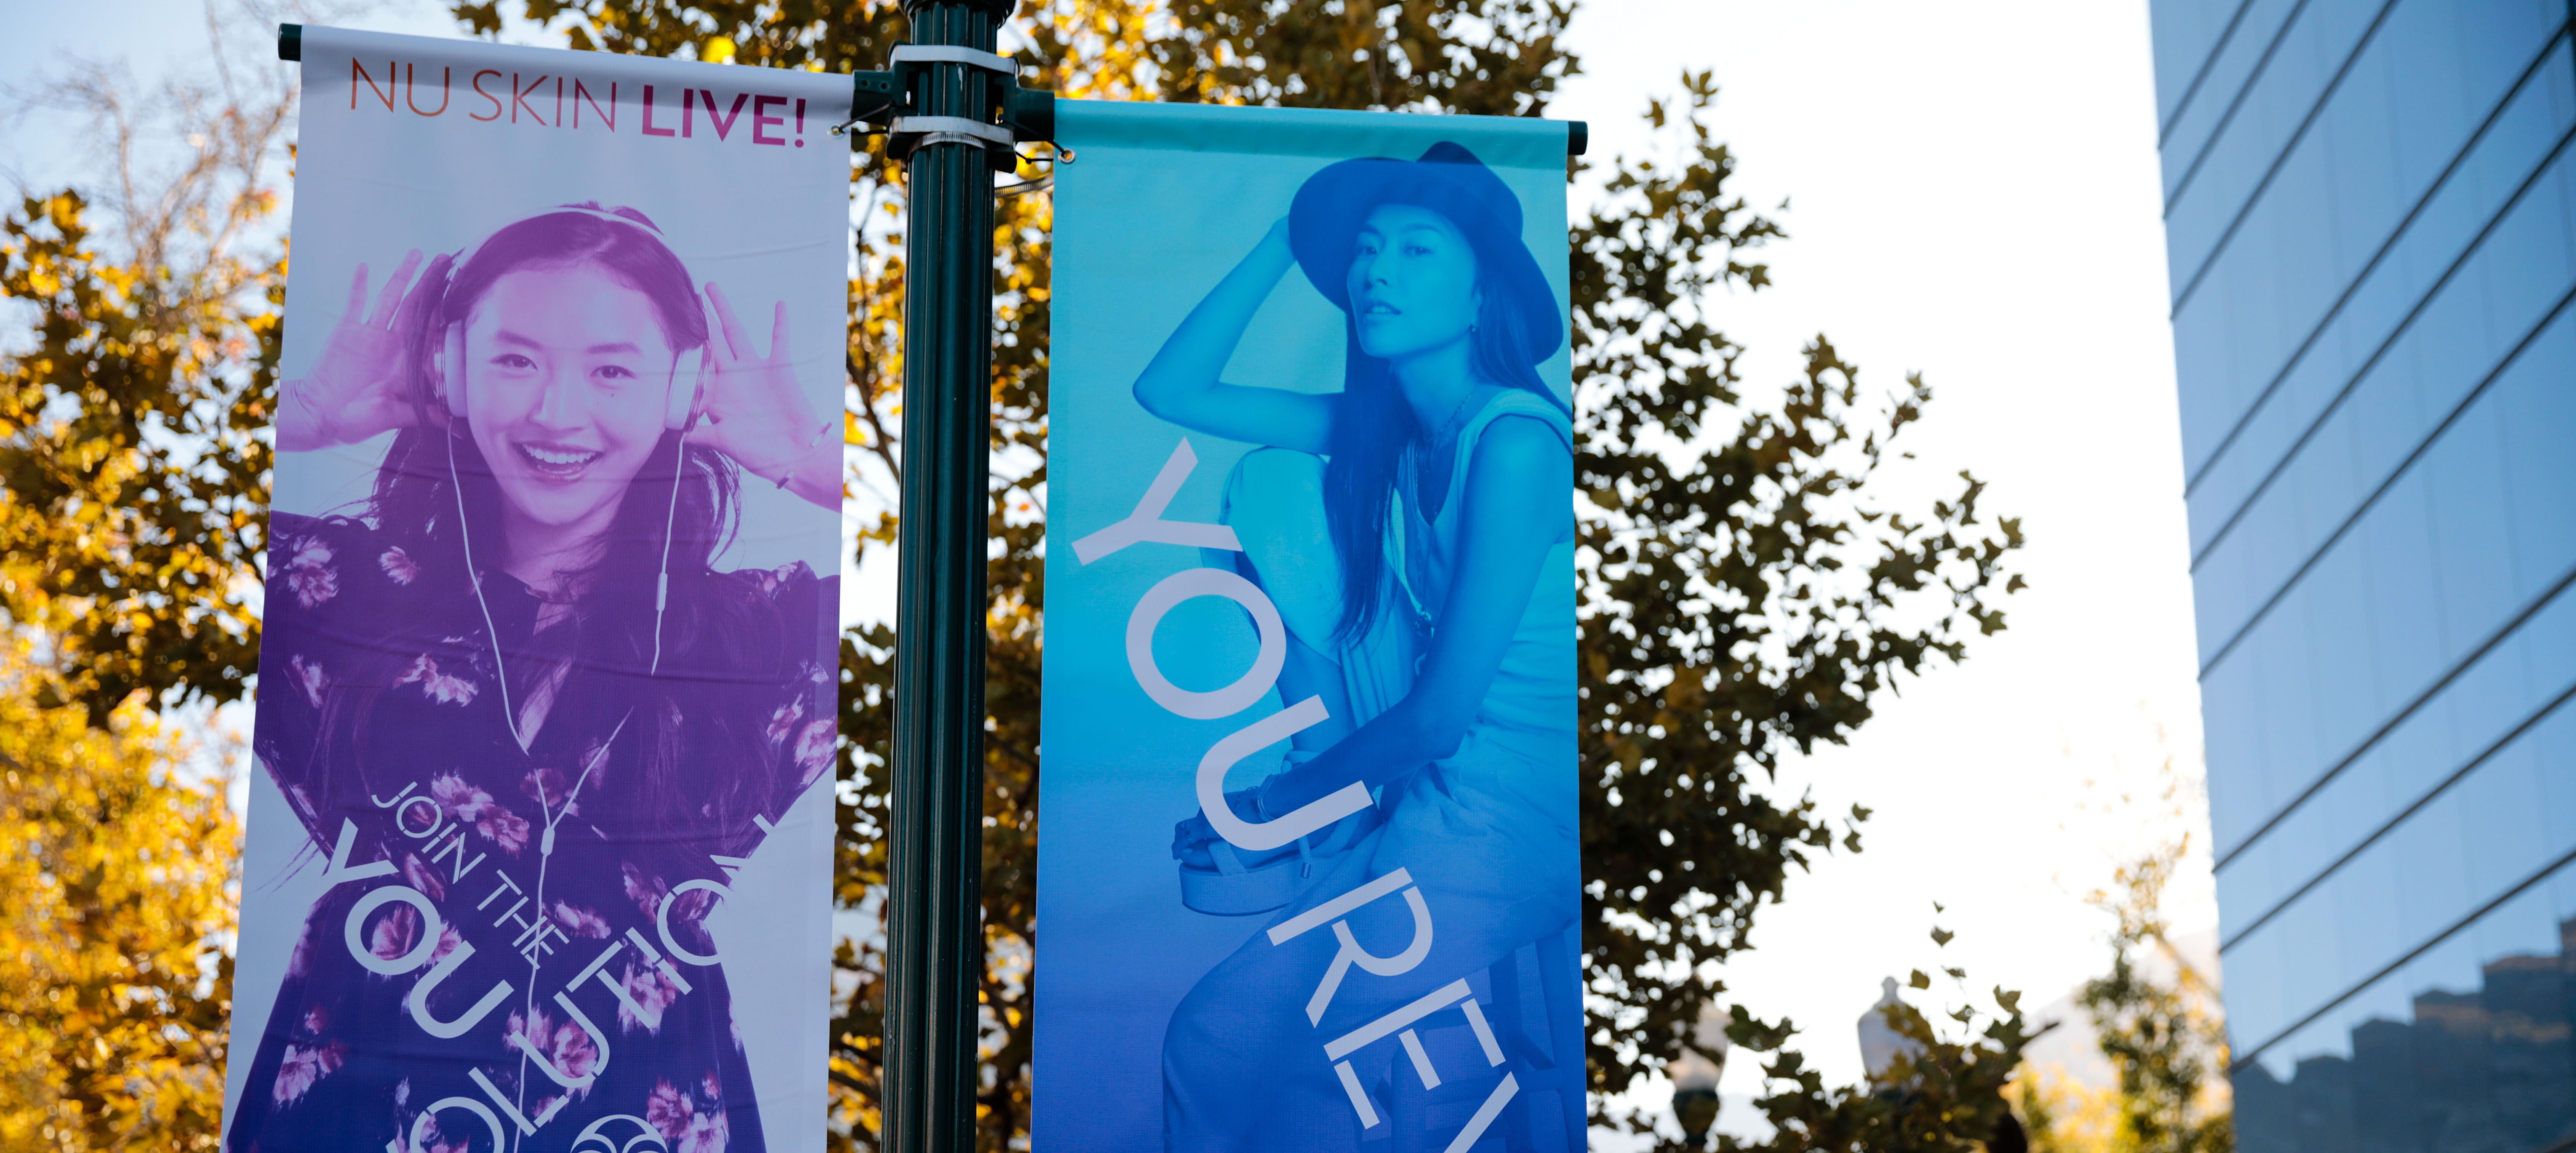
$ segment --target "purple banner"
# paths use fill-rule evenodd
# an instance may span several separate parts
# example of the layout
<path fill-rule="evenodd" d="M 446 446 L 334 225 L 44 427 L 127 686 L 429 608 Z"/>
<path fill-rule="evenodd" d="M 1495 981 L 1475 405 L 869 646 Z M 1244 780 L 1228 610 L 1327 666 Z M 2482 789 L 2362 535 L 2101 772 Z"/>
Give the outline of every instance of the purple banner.
<path fill-rule="evenodd" d="M 314 29 L 303 33 L 304 86 L 285 338 L 225 1145 L 232 1150 L 664 1150 L 694 1153 L 822 1146 L 828 982 L 848 153 L 823 130 L 848 115 L 846 77 Z"/>

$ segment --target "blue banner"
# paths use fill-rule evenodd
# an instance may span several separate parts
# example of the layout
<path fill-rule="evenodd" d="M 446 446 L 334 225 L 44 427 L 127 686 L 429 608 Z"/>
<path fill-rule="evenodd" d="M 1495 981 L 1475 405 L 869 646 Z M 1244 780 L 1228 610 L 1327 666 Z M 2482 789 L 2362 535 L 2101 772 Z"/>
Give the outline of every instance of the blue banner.
<path fill-rule="evenodd" d="M 1584 1137 L 1577 813 L 1574 542 L 1563 123 L 1529 120 L 1170 105 L 1067 103 L 1061 108 L 1053 314 L 1047 618 L 1033 1142 L 1050 1153 L 1120 1150 L 1581 1149 Z"/>

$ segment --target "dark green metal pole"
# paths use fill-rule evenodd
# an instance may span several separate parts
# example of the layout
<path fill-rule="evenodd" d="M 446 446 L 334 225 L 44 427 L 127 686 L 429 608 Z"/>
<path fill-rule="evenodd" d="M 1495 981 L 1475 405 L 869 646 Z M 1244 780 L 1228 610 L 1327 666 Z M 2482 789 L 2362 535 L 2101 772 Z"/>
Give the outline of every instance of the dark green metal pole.
<path fill-rule="evenodd" d="M 980 929 L 980 865 L 989 374 L 992 342 L 993 164 L 984 144 L 930 136 L 908 155 L 904 421 L 890 860 L 891 903 L 882 1140 L 889 1153 L 973 1153 L 978 1075 L 978 990 L 984 961 Z M 913 44 L 991 50 L 1013 0 L 906 0 Z M 925 64 L 910 85 L 909 115 L 995 120 L 995 77 L 963 63 Z"/>

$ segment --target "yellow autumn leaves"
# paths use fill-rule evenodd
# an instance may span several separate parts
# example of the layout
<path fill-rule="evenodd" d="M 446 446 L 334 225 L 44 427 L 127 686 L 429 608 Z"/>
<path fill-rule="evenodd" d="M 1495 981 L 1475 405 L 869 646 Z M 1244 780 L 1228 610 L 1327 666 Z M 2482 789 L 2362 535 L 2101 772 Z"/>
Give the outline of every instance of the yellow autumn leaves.
<path fill-rule="evenodd" d="M 229 874 L 238 828 L 222 796 L 206 783 L 183 779 L 189 749 L 136 698 L 115 710 L 104 727 L 94 727 L 22 636 L 0 643 L 0 1131 L 0 1151 L 213 1147 L 219 1125 L 229 972 L 214 934 L 233 923 L 236 897 Z"/>

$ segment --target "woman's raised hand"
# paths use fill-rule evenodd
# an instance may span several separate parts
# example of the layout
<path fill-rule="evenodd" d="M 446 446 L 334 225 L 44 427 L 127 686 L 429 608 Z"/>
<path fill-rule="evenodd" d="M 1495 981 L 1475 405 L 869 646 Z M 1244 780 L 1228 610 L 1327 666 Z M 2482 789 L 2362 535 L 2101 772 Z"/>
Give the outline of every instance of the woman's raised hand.
<path fill-rule="evenodd" d="M 695 437 L 728 456 L 747 471 L 830 507 L 837 507 L 840 489 L 840 439 L 833 435 L 838 424 L 818 413 L 798 385 L 792 363 L 785 302 L 776 304 L 767 354 L 755 346 L 723 291 L 711 281 L 704 290 L 715 319 L 709 334 L 698 409 L 706 420 Z"/>
<path fill-rule="evenodd" d="M 1236 441 L 1277 446 L 1320 455 L 1330 452 L 1335 397 L 1274 388 L 1227 385 L 1221 378 L 1258 310 L 1298 261 L 1290 242 L 1290 219 L 1283 216 L 1186 316 L 1137 378 L 1132 395 L 1149 413 L 1187 428 Z"/>
<path fill-rule="evenodd" d="M 303 379 L 286 382 L 278 421 L 279 450 L 302 451 L 357 442 L 413 423 L 417 408 L 404 386 L 406 341 L 434 294 L 444 284 L 453 256 L 440 254 L 421 272 L 422 252 L 410 250 L 369 305 L 369 269 L 363 262 L 355 271 L 346 307 L 312 370 Z"/>

